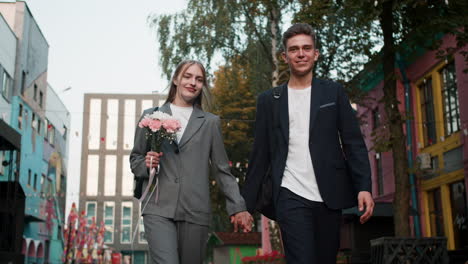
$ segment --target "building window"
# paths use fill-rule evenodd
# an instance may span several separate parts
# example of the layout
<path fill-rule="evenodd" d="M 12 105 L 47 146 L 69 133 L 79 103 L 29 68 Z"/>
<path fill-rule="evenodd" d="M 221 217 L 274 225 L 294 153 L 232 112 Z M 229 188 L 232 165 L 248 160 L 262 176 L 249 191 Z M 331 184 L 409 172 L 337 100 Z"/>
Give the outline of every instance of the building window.
<path fill-rule="evenodd" d="M 37 84 L 34 84 L 34 89 L 33 100 L 36 101 L 37 101 L 37 91 L 38 89 Z"/>
<path fill-rule="evenodd" d="M 443 153 L 444 171 L 445 173 L 449 173 L 455 171 L 463 169 L 463 149 L 461 146 L 450 150 Z"/>
<path fill-rule="evenodd" d="M 441 82 L 443 98 L 444 125 L 446 136 L 450 135 L 460 130 L 460 115 L 459 106 L 458 91 L 457 87 L 455 66 L 453 61 L 438 72 L 441 77 Z"/>
<path fill-rule="evenodd" d="M 37 123 L 36 121 L 36 117 L 35 113 L 32 113 L 32 119 L 31 126 L 34 131 L 36 128 Z"/>
<path fill-rule="evenodd" d="M 107 243 L 113 243 L 114 223 L 114 215 L 115 203 L 113 202 L 105 202 L 104 205 L 104 219 L 105 229 L 104 242 Z"/>
<path fill-rule="evenodd" d="M 38 135 L 41 135 L 42 133 L 42 119 L 41 121 L 40 117 L 38 117 L 37 122 L 37 131 Z"/>
<path fill-rule="evenodd" d="M 21 95 L 25 96 L 23 95 L 25 95 L 26 85 L 26 72 L 24 71 L 23 70 L 22 75 L 21 91 Z"/>
<path fill-rule="evenodd" d="M 122 189 L 122 196 L 132 196 L 133 194 L 133 186 L 134 176 L 131 170 L 130 165 L 129 159 L 129 155 L 123 155 L 122 158 L 122 185 L 121 183 Z"/>
<path fill-rule="evenodd" d="M 41 195 L 44 195 L 46 191 L 46 175 L 44 174 L 42 174 L 41 177 L 40 185 Z"/>
<path fill-rule="evenodd" d="M 99 149 L 100 143 L 100 139 L 101 107 L 101 100 L 99 99 L 92 99 L 90 100 L 89 121 L 88 142 L 88 148 L 91 149 Z"/>
<path fill-rule="evenodd" d="M 434 144 L 437 142 L 435 121 L 434 104 L 432 85 L 432 79 L 425 79 L 423 83 L 419 87 L 420 91 L 421 105 L 423 128 L 424 146 L 429 146 Z"/>
<path fill-rule="evenodd" d="M 28 169 L 28 180 L 27 184 L 30 186 L 31 186 L 32 174 L 31 169 Z"/>
<path fill-rule="evenodd" d="M 55 138 L 55 127 L 51 124 L 49 122 L 47 130 L 48 132 L 48 138 L 47 136 L 49 144 L 54 145 L 55 141 L 54 142 Z"/>
<path fill-rule="evenodd" d="M 43 93 L 41 90 L 39 93 L 39 105 L 42 109 L 43 107 Z"/>
<path fill-rule="evenodd" d="M 99 155 L 88 155 L 87 171 L 86 188 L 86 194 L 89 196 L 97 196 L 98 192 L 99 167 Z"/>
<path fill-rule="evenodd" d="M 46 119 L 44 122 L 45 132 L 45 139 L 50 143 L 48 144 L 54 145 L 55 135 L 55 127 L 51 124 L 49 120 Z"/>
<path fill-rule="evenodd" d="M 118 113 L 119 115 L 119 101 L 116 99 L 109 99 L 107 102 L 107 111 L 106 134 L 106 139 L 105 141 L 106 145 L 106 149 L 114 150 L 117 149 L 118 128 L 119 118 Z"/>
<path fill-rule="evenodd" d="M 153 100 L 142 100 L 141 103 L 141 107 L 142 111 L 154 107 L 154 105 Z"/>
<path fill-rule="evenodd" d="M 116 193 L 116 179 L 117 173 L 116 175 L 117 164 L 116 155 L 106 155 L 105 159 L 104 189 L 104 195 L 109 196 L 114 196 Z"/>
<path fill-rule="evenodd" d="M 466 197 L 466 191 L 464 182 L 463 180 L 450 184 L 450 195 L 452 211 L 453 226 L 454 234 L 455 248 L 458 249 L 468 248 L 468 213 Z"/>
<path fill-rule="evenodd" d="M 51 197 L 53 195 L 53 191 L 54 187 L 52 183 L 52 179 L 51 178 L 47 178 L 47 190 L 46 192 L 49 197 Z"/>
<path fill-rule="evenodd" d="M 444 221 L 442 207 L 441 193 L 441 189 L 437 188 L 433 190 L 428 192 L 429 208 L 430 224 L 431 236 L 445 236 L 444 231 Z"/>
<path fill-rule="evenodd" d="M 86 214 L 87 222 L 88 226 L 92 224 L 93 219 L 93 217 L 96 222 L 96 218 L 97 204 L 96 202 L 86 202 Z"/>
<path fill-rule="evenodd" d="M 122 196 L 133 196 L 133 183 L 134 177 L 132 171 L 130 167 L 129 156 L 127 155 L 123 155 L 122 158 Z"/>
<path fill-rule="evenodd" d="M 131 202 L 123 202 L 122 205 L 122 209 L 121 230 L 121 243 L 129 243 L 131 242 L 132 226 L 132 207 L 133 203 Z"/>
<path fill-rule="evenodd" d="M 124 127 L 123 148 L 126 150 L 131 150 L 133 147 L 133 140 L 135 131 L 136 121 L 136 107 L 136 101 L 134 100 L 125 100 L 124 107 Z"/>
<path fill-rule="evenodd" d="M 49 123 L 47 119 L 44 119 L 44 138 L 47 142 L 48 140 L 48 131 Z"/>
<path fill-rule="evenodd" d="M 1 90 L 2 95 L 8 100 L 10 100 L 11 92 L 11 87 L 13 83 L 11 78 L 6 71 L 3 71 L 2 85 Z"/>
<path fill-rule="evenodd" d="M 33 188 L 36 192 L 37 188 L 37 175 L 38 174 L 34 173 L 33 186 Z"/>
<path fill-rule="evenodd" d="M 21 104 L 19 104 L 19 108 L 18 121 L 18 128 L 21 129 L 22 129 L 22 125 L 23 113 L 23 105 Z"/>

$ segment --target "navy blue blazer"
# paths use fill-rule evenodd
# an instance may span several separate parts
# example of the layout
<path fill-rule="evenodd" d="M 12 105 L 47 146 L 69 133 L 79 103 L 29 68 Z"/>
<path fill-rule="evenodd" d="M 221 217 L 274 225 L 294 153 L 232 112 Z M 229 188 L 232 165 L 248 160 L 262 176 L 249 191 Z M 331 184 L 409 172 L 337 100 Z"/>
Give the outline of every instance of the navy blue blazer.
<path fill-rule="evenodd" d="M 340 209 L 352 207 L 357 205 L 357 192 L 362 191 L 371 192 L 371 173 L 366 145 L 363 139 L 355 113 L 343 88 L 339 83 L 314 78 L 312 82 L 309 136 L 309 149 L 317 182 L 321 196 L 327 206 L 332 209 Z M 263 177 L 271 165 L 272 172 L 273 194 L 274 204 L 277 200 L 285 168 L 288 151 L 289 133 L 288 94 L 287 84 L 283 84 L 280 99 L 273 99 L 273 89 L 265 91 L 257 97 L 257 109 L 255 125 L 255 136 L 253 148 L 250 158 L 246 179 L 241 192 L 245 200 L 249 213 L 254 211 L 258 193 Z M 274 100 L 279 100 L 279 114 L 276 115 L 278 120 L 273 120 L 273 106 Z"/>

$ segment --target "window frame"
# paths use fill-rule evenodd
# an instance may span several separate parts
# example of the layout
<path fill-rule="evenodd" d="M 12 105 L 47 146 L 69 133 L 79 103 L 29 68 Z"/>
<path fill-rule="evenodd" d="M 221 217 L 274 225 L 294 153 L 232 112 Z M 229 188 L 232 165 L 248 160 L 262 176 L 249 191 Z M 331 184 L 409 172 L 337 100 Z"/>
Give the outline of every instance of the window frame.
<path fill-rule="evenodd" d="M 133 215 L 133 202 L 129 201 L 126 201 L 121 203 L 121 222 L 120 231 L 121 229 L 120 236 L 120 243 L 123 244 L 130 244 L 132 241 L 132 237 Z M 130 231 L 129 232 L 129 240 L 128 242 L 124 242 L 123 237 L 124 232 L 123 231 L 125 227 L 129 227 Z M 125 218 L 124 211 L 124 207 L 129 207 L 130 209 L 130 215 L 129 219 Z M 124 220 L 130 220 L 130 223 L 128 224 L 124 224 Z"/>
<path fill-rule="evenodd" d="M 460 105 L 458 89 L 457 82 L 456 67 L 455 69 L 454 61 L 451 61 L 445 65 L 437 71 L 439 75 L 440 81 L 440 87 L 442 98 L 442 107 L 444 122 L 444 136 L 449 136 L 461 130 L 460 109 Z M 445 76 L 444 71 L 450 68 L 453 70 L 453 82 L 451 87 L 447 87 L 447 83 L 445 80 Z M 447 96 L 450 92 L 454 92 L 456 97 L 454 101 L 455 105 L 454 109 L 451 108 L 452 104 L 451 103 L 447 104 L 447 98 L 451 97 Z M 454 120 L 456 123 L 457 129 L 452 128 L 453 122 Z M 449 106 L 449 110 L 448 112 L 449 118 L 447 118 L 447 114 L 446 107 Z M 452 116 L 452 111 L 455 111 L 455 116 Z M 450 131 L 448 128 L 448 123 L 450 123 Z"/>
<path fill-rule="evenodd" d="M 93 217 L 95 217 L 95 221 L 97 222 L 97 201 L 86 201 L 85 206 L 85 214 L 88 226 L 89 225 L 92 223 L 92 218 L 90 218 L 88 208 L 89 205 L 94 204 L 94 213 Z"/>
<path fill-rule="evenodd" d="M 113 244 L 114 242 L 115 221 L 115 206 L 116 206 L 114 201 L 106 201 L 104 202 L 103 211 L 103 218 L 105 231 L 104 234 L 104 243 L 107 244 Z M 106 214 L 106 208 L 108 204 L 112 204 L 112 215 L 111 217 L 107 217 Z M 111 241 L 106 241 L 106 237 L 105 236 L 106 232 L 111 232 L 110 233 L 111 235 Z M 112 225 L 110 225 L 106 224 L 106 220 L 110 220 L 112 221 Z M 110 231 L 106 228 L 109 226 L 111 226 Z"/>

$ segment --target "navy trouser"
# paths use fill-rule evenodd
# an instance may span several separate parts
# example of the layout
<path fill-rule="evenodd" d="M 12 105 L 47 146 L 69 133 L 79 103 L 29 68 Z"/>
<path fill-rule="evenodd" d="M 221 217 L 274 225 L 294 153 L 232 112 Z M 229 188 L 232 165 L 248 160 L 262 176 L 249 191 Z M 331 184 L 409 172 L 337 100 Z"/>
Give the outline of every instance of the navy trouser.
<path fill-rule="evenodd" d="M 341 216 L 341 210 L 334 210 L 327 208 L 323 202 L 315 202 L 304 198 L 292 192 L 286 188 L 281 187 L 278 199 L 277 208 L 277 221 L 279 224 L 283 241 L 287 263 L 296 264 L 335 264 L 339 243 Z"/>

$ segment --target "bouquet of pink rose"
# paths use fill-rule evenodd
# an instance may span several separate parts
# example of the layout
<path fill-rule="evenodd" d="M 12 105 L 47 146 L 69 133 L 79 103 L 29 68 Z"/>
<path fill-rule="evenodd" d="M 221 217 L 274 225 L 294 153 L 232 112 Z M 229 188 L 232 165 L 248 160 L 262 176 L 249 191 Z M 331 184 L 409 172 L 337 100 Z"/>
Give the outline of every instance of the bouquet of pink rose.
<path fill-rule="evenodd" d="M 161 152 L 161 146 L 164 140 L 168 140 L 170 144 L 175 141 L 177 137 L 176 133 L 181 129 L 181 123 L 170 115 L 160 111 L 156 111 L 151 114 L 146 114 L 143 118 L 139 123 L 139 128 L 147 128 L 146 138 L 150 141 L 150 147 L 151 151 L 157 152 Z M 141 202 L 147 196 L 148 192 L 156 191 L 155 200 L 157 203 L 158 199 L 158 177 L 154 177 L 159 171 L 159 164 L 156 169 L 151 167 L 149 178 L 149 183 L 143 193 L 139 199 Z"/>
<path fill-rule="evenodd" d="M 139 128 L 147 128 L 146 138 L 150 140 L 151 151 L 160 152 L 161 150 L 161 146 L 164 140 L 168 140 L 170 144 L 177 139 L 176 134 L 181 128 L 181 123 L 176 119 L 172 118 L 172 116 L 160 111 L 156 111 L 151 114 L 145 115 L 143 119 L 139 123 Z"/>

